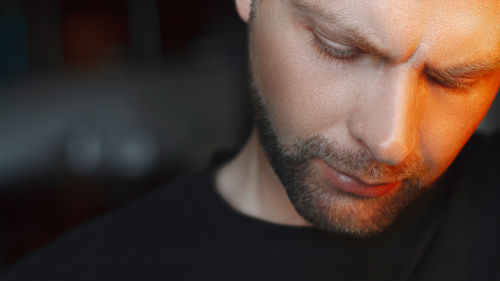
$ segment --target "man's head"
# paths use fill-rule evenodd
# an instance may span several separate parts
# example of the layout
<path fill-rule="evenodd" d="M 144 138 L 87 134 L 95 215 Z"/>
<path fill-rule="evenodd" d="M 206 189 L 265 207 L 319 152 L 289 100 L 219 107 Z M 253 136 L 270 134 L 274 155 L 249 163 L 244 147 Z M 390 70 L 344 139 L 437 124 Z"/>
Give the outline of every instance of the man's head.
<path fill-rule="evenodd" d="M 264 150 L 298 213 L 311 223 L 326 230 L 365 236 L 381 231 L 393 221 L 397 214 L 445 171 L 474 131 L 487 111 L 500 85 L 500 2 L 493 0 L 400 1 L 396 0 L 255 0 L 236 0 L 239 15 L 250 24 L 249 51 L 256 127 Z"/>

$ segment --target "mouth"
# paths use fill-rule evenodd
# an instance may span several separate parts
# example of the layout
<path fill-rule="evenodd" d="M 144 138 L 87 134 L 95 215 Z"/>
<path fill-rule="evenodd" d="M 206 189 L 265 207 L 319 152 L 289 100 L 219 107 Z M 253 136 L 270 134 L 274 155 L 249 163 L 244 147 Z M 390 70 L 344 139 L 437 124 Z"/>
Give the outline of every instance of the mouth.
<path fill-rule="evenodd" d="M 355 176 L 346 174 L 332 167 L 322 160 L 317 159 L 323 173 L 330 184 L 332 186 L 337 189 L 346 193 L 368 198 L 380 197 L 388 193 L 397 188 L 400 184 L 400 182 L 396 182 L 378 183 L 374 184 L 365 182 Z"/>

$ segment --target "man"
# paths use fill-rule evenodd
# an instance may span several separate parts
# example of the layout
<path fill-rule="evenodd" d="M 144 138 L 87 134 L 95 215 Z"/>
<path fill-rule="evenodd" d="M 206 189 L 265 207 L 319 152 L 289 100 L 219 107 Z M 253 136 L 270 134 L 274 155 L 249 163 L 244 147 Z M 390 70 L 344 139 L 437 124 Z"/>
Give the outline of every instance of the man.
<path fill-rule="evenodd" d="M 487 111 L 500 85 L 500 2 L 493 0 L 400 1 L 396 0 L 236 0 L 237 12 L 249 25 L 249 55 L 255 128 L 242 150 L 232 158 L 224 158 L 208 170 L 157 190 L 138 202 L 84 226 L 17 265 L 5 275 L 6 280 L 278 280 L 500 280 L 500 181 L 498 177 L 499 137 L 475 137 L 462 149 Z"/>

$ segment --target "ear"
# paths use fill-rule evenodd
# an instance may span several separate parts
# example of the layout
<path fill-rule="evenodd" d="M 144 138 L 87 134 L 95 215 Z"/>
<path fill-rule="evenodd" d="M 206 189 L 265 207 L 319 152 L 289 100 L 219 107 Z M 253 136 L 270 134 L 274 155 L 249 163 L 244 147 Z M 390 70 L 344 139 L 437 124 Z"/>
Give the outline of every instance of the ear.
<path fill-rule="evenodd" d="M 242 20 L 247 23 L 249 19 L 251 10 L 252 0 L 235 0 L 236 4 L 236 8 L 239 15 Z"/>

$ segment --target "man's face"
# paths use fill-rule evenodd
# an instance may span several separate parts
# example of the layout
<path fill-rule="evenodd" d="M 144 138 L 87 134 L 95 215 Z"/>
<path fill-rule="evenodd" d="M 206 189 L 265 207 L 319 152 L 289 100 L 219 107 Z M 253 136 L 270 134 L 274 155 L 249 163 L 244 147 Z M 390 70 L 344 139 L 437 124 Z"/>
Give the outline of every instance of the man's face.
<path fill-rule="evenodd" d="M 364 236 L 382 231 L 393 221 L 397 214 L 445 171 L 474 131 L 489 108 L 500 83 L 498 64 L 500 55 L 500 3 L 496 0 L 479 1 L 475 0 L 413 1 L 383 0 L 259 0 L 253 7 L 254 16 L 250 20 L 250 53 L 255 119 L 261 142 L 274 169 L 285 187 L 294 207 L 307 220 L 325 230 Z M 236 5 L 246 5 L 249 1 L 241 0 Z"/>

